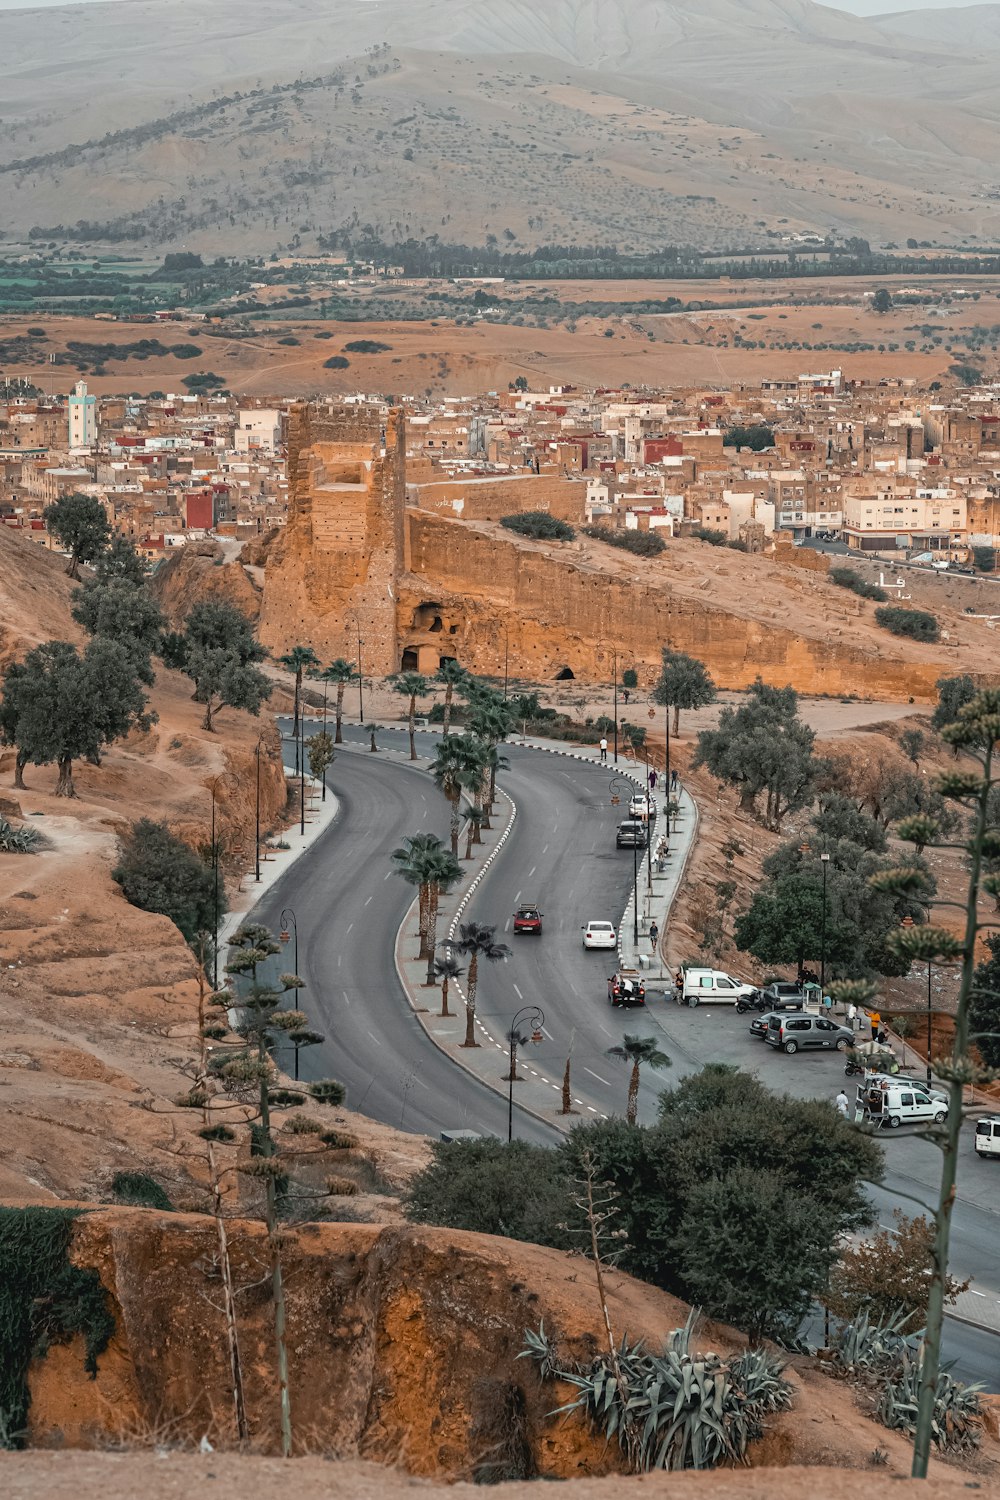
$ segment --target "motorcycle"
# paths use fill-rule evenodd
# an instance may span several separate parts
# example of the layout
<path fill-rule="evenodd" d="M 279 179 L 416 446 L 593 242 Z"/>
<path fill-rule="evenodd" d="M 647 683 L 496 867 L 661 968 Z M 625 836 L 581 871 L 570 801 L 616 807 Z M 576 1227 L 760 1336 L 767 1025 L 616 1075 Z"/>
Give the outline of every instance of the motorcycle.
<path fill-rule="evenodd" d="M 865 1062 L 861 1061 L 856 1061 L 848 1059 L 845 1065 L 845 1076 L 864 1075 L 866 1070 Z"/>
<path fill-rule="evenodd" d="M 762 1010 L 762 1005 L 760 999 L 759 992 L 749 996 L 741 996 L 737 999 L 735 1007 L 738 1014 L 744 1014 L 752 1010 Z"/>

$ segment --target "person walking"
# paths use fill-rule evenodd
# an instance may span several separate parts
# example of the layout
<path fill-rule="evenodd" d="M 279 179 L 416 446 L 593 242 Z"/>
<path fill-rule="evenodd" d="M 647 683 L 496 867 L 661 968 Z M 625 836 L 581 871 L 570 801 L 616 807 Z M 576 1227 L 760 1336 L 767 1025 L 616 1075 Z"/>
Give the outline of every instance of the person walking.
<path fill-rule="evenodd" d="M 674 980 L 675 990 L 675 1002 L 679 1005 L 683 1003 L 683 995 L 684 977 L 682 968 L 678 967 L 675 972 Z"/>
<path fill-rule="evenodd" d="M 841 1117 L 847 1119 L 849 1112 L 849 1101 L 845 1091 L 842 1087 L 836 1098 L 836 1107 Z"/>
<path fill-rule="evenodd" d="M 657 772 L 655 768 L 650 770 L 648 778 L 650 791 L 655 791 L 657 784 Z"/>
<path fill-rule="evenodd" d="M 879 1011 L 872 1011 L 868 1013 L 869 1015 L 871 1030 L 871 1035 L 873 1040 L 877 1041 L 881 1022 L 881 1017 Z"/>
<path fill-rule="evenodd" d="M 847 1005 L 846 1021 L 853 1033 L 855 1026 L 857 1011 L 856 1005 L 852 1002 Z"/>
<path fill-rule="evenodd" d="M 605 735 L 600 738 L 600 756 L 602 765 L 607 763 L 608 740 Z"/>
<path fill-rule="evenodd" d="M 671 794 L 676 793 L 678 786 L 679 776 L 676 768 L 672 768 L 671 771 L 670 788 Z"/>
<path fill-rule="evenodd" d="M 654 920 L 650 922 L 649 935 L 652 950 L 654 954 L 657 950 L 658 943 L 659 931 L 656 921 Z"/>

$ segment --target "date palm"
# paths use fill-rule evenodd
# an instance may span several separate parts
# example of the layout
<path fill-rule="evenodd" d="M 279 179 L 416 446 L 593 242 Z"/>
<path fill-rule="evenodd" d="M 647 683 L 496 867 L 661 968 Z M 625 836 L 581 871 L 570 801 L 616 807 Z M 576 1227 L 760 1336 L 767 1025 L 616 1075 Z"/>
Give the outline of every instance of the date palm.
<path fill-rule="evenodd" d="M 294 673 L 294 691 L 293 736 L 298 737 L 302 681 L 304 672 L 319 667 L 319 659 L 311 647 L 296 645 L 287 653 L 278 658 L 278 663 Z"/>
<path fill-rule="evenodd" d="M 415 743 L 415 729 L 416 701 L 418 697 L 426 697 L 431 690 L 430 682 L 424 675 L 414 672 L 403 672 L 389 679 L 389 684 L 394 691 L 408 698 L 408 725 L 410 756 L 411 761 L 417 759 Z"/>
<path fill-rule="evenodd" d="M 453 956 L 446 954 L 445 956 L 434 960 L 434 974 L 441 984 L 442 1008 L 440 1013 L 441 1017 L 450 1017 L 450 1011 L 448 1005 L 449 986 L 451 982 L 456 980 L 466 971 Z"/>
<path fill-rule="evenodd" d="M 451 852 L 457 859 L 460 822 L 459 804 L 463 790 L 472 784 L 471 778 L 475 772 L 475 758 L 468 736 L 450 735 L 439 741 L 436 753 L 429 769 L 435 784 L 449 802 L 451 809 Z"/>
<path fill-rule="evenodd" d="M 451 659 L 442 661 L 434 677 L 434 682 L 445 687 L 442 733 L 445 738 L 449 735 L 455 689 L 461 690 L 469 680 L 470 675 L 466 669 L 461 666 L 457 660 Z"/>
<path fill-rule="evenodd" d="M 493 963 L 507 958 L 512 950 L 505 944 L 496 941 L 495 926 L 474 922 L 460 924 L 457 939 L 452 941 L 452 948 L 469 959 L 466 992 L 466 1033 L 462 1046 L 468 1048 L 478 1047 L 474 1033 L 479 965 L 481 959 Z"/>
<path fill-rule="evenodd" d="M 404 839 L 403 844 L 391 853 L 390 858 L 396 872 L 409 884 L 418 888 L 418 905 L 420 942 L 419 957 L 433 956 L 434 946 L 428 939 L 428 928 L 431 903 L 431 889 L 437 868 L 437 855 L 448 853 L 438 836 L 427 833 L 418 833 Z"/>
<path fill-rule="evenodd" d="M 337 688 L 335 704 L 335 731 L 334 744 L 342 744 L 342 725 L 344 694 L 347 683 L 357 677 L 357 671 L 353 664 L 342 658 L 337 658 L 324 668 L 315 674 L 319 679 L 329 683 L 335 683 Z"/>
<path fill-rule="evenodd" d="M 642 1065 L 659 1070 L 671 1067 L 671 1058 L 658 1047 L 655 1038 L 624 1034 L 622 1044 L 607 1049 L 607 1055 L 625 1063 L 632 1063 L 628 1088 L 627 1121 L 631 1126 L 637 1123 L 637 1106 L 640 1078 L 640 1069 Z"/>

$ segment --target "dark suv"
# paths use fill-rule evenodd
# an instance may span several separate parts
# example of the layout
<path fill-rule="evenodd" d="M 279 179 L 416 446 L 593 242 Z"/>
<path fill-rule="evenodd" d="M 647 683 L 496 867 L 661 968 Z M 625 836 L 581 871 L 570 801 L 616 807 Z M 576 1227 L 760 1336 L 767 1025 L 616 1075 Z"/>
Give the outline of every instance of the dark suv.
<path fill-rule="evenodd" d="M 802 1010 L 804 1002 L 804 994 L 796 982 L 775 981 L 762 989 L 755 1004 L 760 1011 Z"/>
<path fill-rule="evenodd" d="M 647 843 L 647 824 L 640 821 L 630 819 L 619 824 L 616 837 L 617 848 L 645 848 Z"/>
<path fill-rule="evenodd" d="M 808 1049 L 823 1049 L 847 1051 L 857 1043 L 854 1034 L 850 1028 L 838 1025 L 825 1017 L 808 1014 L 796 1014 L 788 1015 L 777 1013 L 770 1016 L 766 1039 L 769 1044 L 790 1053 Z"/>

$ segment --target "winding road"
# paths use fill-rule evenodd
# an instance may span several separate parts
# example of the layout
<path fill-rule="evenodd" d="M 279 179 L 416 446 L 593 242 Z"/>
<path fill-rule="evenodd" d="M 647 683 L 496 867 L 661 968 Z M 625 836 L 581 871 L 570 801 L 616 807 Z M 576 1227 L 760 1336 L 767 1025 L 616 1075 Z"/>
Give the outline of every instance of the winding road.
<path fill-rule="evenodd" d="M 544 1041 L 521 1061 L 558 1082 L 572 1041 L 573 1094 L 583 1119 L 623 1112 L 628 1074 L 606 1052 L 625 1031 L 655 1036 L 672 1059 L 671 1080 L 718 1059 L 753 1068 L 768 1086 L 806 1097 L 834 1097 L 843 1076 L 839 1057 L 804 1054 L 792 1059 L 748 1038 L 745 1019 L 728 1008 L 681 1009 L 654 997 L 646 1010 L 612 1011 L 606 1001 L 606 976 L 615 963 L 612 954 L 583 952 L 580 928 L 590 917 L 619 921 L 632 884 L 632 855 L 614 848 L 614 830 L 621 813 L 608 802 L 612 769 L 508 744 L 501 784 L 518 808 L 510 839 L 463 915 L 495 924 L 513 950 L 507 963 L 481 966 L 478 1012 L 491 1034 L 502 1039 L 518 1007 L 537 1001 L 545 1013 Z M 449 808 L 428 777 L 404 758 L 405 732 L 381 729 L 382 754 L 368 754 L 366 731 L 344 725 L 345 744 L 326 778 L 340 805 L 334 823 L 261 901 L 253 915 L 277 929 L 283 906 L 295 908 L 300 940 L 299 971 L 307 986 L 300 1002 L 326 1041 L 301 1053 L 303 1078 L 335 1076 L 347 1084 L 349 1106 L 394 1126 L 433 1135 L 460 1128 L 504 1137 L 507 1107 L 505 1094 L 488 1089 L 430 1041 L 410 1009 L 394 966 L 394 938 L 414 893 L 393 871 L 388 856 L 407 834 L 429 829 L 447 840 Z M 970 1143 L 963 1156 L 952 1238 L 952 1270 L 995 1283 L 1000 1219 L 996 1206 L 996 1163 L 976 1159 Z M 880 1224 L 890 1224 L 894 1207 L 913 1214 L 936 1193 L 938 1154 L 930 1143 L 904 1133 L 887 1140 L 885 1182 L 871 1193 Z M 947 1344 L 959 1374 L 997 1389 L 997 1335 L 949 1320 Z M 543 937 L 511 937 L 511 912 L 521 899 L 537 901 L 545 917 Z M 559 1137 L 554 1127 L 515 1105 L 515 1136 L 552 1145 Z M 640 1092 L 640 1119 L 655 1119 L 658 1081 L 649 1075 Z M 433 754 L 435 736 L 419 734 L 418 751 Z M 500 1089 L 507 1059 L 497 1051 L 497 1084 Z"/>

